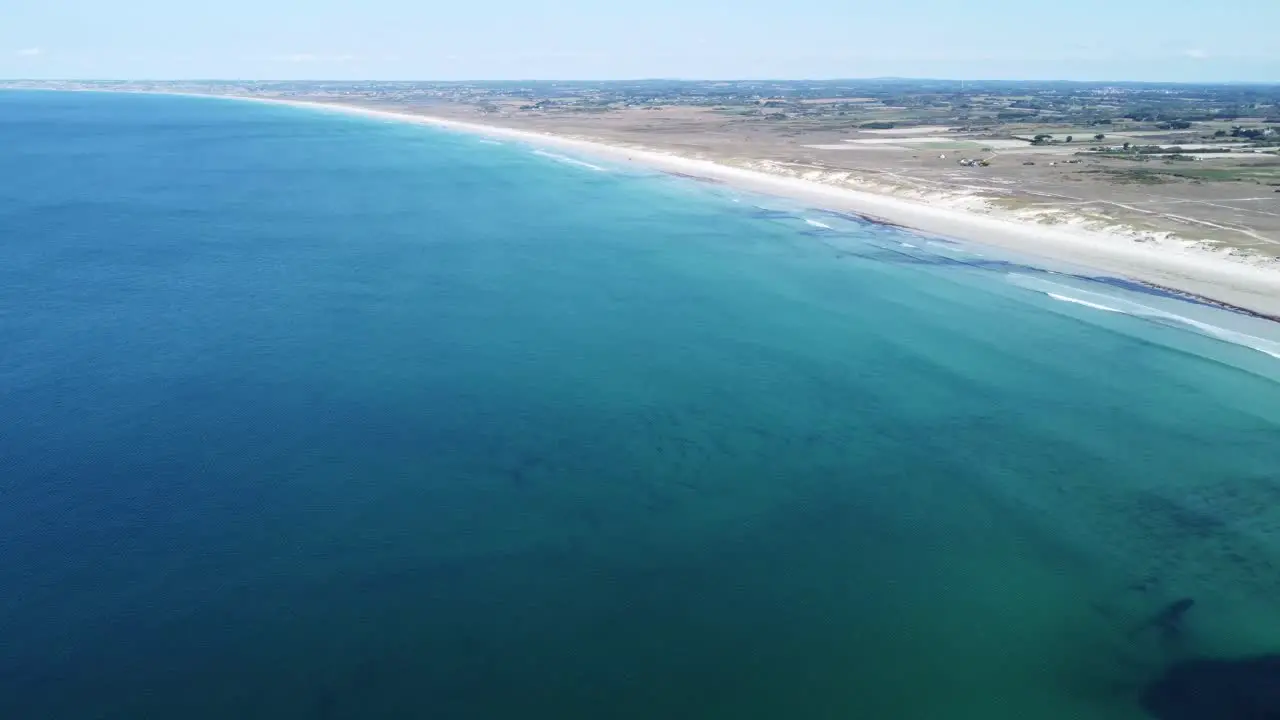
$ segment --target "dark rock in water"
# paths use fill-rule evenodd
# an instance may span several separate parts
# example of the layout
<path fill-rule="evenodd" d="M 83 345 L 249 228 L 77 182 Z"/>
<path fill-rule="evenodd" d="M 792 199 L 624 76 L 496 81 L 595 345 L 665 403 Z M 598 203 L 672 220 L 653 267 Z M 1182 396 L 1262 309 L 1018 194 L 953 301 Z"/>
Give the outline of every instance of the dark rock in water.
<path fill-rule="evenodd" d="M 1182 598 L 1168 605 L 1153 619 L 1152 624 L 1160 629 L 1167 636 L 1174 636 L 1180 631 L 1182 620 L 1186 613 L 1194 604 L 1194 600 L 1190 598 Z"/>
<path fill-rule="evenodd" d="M 1160 720 L 1280 720 L 1280 654 L 1233 660 L 1194 660 L 1176 664 L 1144 689 L 1141 699 L 1142 706 L 1149 715 Z"/>
<path fill-rule="evenodd" d="M 1156 614 L 1139 625 L 1130 633 L 1131 637 L 1151 628 L 1158 629 L 1165 640 L 1175 640 L 1181 632 L 1183 619 L 1186 614 L 1195 604 L 1194 598 L 1182 598 L 1167 605 Z"/>

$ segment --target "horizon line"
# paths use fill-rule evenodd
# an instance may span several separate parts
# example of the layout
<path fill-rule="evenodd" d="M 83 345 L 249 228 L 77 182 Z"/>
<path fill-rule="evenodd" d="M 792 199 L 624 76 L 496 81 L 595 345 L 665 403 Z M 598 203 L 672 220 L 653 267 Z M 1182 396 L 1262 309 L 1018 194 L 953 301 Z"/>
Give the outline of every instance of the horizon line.
<path fill-rule="evenodd" d="M 1199 81 L 1191 80 L 1123 80 L 1105 79 L 1083 80 L 1061 79 L 1011 79 L 887 76 L 818 78 L 814 77 L 751 77 L 725 78 L 639 76 L 627 78 L 598 79 L 588 78 L 524 78 L 444 80 L 436 79 L 381 79 L 372 77 L 357 79 L 312 78 L 300 79 L 274 78 L 220 78 L 206 77 L 176 78 L 20 78 L 0 78 L 3 83 L 23 82 L 40 83 L 138 83 L 142 82 L 165 83 L 199 82 L 208 83 L 394 83 L 475 84 L 498 83 L 624 83 L 645 82 L 720 83 L 750 83 L 807 82 L 820 83 L 885 81 L 908 82 L 995 83 L 1048 83 L 1086 85 L 1176 85 L 1193 86 L 1244 85 L 1270 87 L 1280 86 L 1280 81 L 1234 80 Z"/>

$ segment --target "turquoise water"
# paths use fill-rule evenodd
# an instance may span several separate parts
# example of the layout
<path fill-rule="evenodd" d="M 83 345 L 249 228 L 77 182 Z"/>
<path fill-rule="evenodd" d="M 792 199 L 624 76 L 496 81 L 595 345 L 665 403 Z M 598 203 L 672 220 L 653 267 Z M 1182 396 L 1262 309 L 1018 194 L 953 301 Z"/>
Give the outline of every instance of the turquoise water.
<path fill-rule="evenodd" d="M 232 101 L 110 94 L 0 93 L 0 718 L 247 718 L 1140 718 L 1137 689 L 1176 658 L 1280 650 L 1280 364 L 1264 323 L 1076 274 L 1050 274 L 967 247 L 698 183 L 410 125 Z M 1144 620 L 1181 596 L 1197 600 L 1176 642 L 1141 627 Z"/>

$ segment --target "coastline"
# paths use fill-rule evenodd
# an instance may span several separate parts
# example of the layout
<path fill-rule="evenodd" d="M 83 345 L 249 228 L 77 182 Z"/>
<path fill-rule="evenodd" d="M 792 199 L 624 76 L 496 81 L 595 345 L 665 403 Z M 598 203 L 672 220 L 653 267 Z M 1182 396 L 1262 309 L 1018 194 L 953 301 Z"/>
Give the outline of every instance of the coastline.
<path fill-rule="evenodd" d="M 661 151 L 568 136 L 344 103 L 205 93 L 155 93 L 265 103 L 427 125 L 453 131 L 573 152 L 619 164 L 631 164 L 684 178 L 718 183 L 750 192 L 805 203 L 814 209 L 851 214 L 872 222 L 1012 253 L 1023 257 L 1129 279 L 1152 288 L 1259 319 L 1280 322 L 1280 263 L 1258 265 L 1199 247 L 1140 241 L 1123 234 L 1082 228 L 1045 225 L 830 184 Z"/>
<path fill-rule="evenodd" d="M 817 209 L 855 214 L 872 221 L 1042 259 L 1112 274 L 1264 319 L 1280 321 L 1280 267 L 1259 266 L 1198 248 L 1137 242 L 1125 236 L 1080 228 L 1064 228 L 1023 222 L 812 181 L 730 166 L 707 160 L 565 136 L 430 116 L 330 102 L 235 96 L 214 96 L 277 104 L 429 125 L 456 131 L 576 152 L 614 162 L 633 164 L 679 176 L 716 182 L 748 191 L 806 203 Z"/>

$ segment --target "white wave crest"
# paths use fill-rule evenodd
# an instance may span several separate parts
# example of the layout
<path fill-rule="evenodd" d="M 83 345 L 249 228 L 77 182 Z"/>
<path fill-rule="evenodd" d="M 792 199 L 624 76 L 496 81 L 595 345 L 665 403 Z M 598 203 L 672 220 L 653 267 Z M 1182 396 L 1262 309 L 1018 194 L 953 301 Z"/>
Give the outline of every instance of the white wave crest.
<path fill-rule="evenodd" d="M 1114 312 L 1118 313 L 1123 311 L 1103 305 L 1072 297 L 1050 292 L 1045 292 L 1047 296 L 1056 300 L 1081 305 L 1100 310 L 1110 312 Z"/>
<path fill-rule="evenodd" d="M 1261 338 L 1241 332 L 1231 330 L 1192 319 L 1183 317 L 1168 313 L 1163 313 L 1164 317 L 1192 326 L 1206 334 L 1213 336 L 1225 341 L 1251 348 L 1280 360 L 1280 342 Z"/>
<path fill-rule="evenodd" d="M 1104 311 L 1123 314 L 1155 321 L 1178 324 L 1215 339 L 1249 348 L 1280 360 L 1280 341 L 1257 336 L 1158 308 L 1116 295 L 1099 293 L 1043 279 L 1013 273 L 1008 276 L 1011 282 L 1028 289 L 1038 291 L 1055 300 L 1081 305 Z"/>
<path fill-rule="evenodd" d="M 805 219 L 806 224 L 815 227 L 829 230 L 833 228 L 831 226 L 816 220 L 809 219 Z"/>
<path fill-rule="evenodd" d="M 534 150 L 533 154 L 567 164 L 585 168 L 600 172 L 604 172 L 605 168 L 583 161 L 549 152 L 541 150 Z"/>

